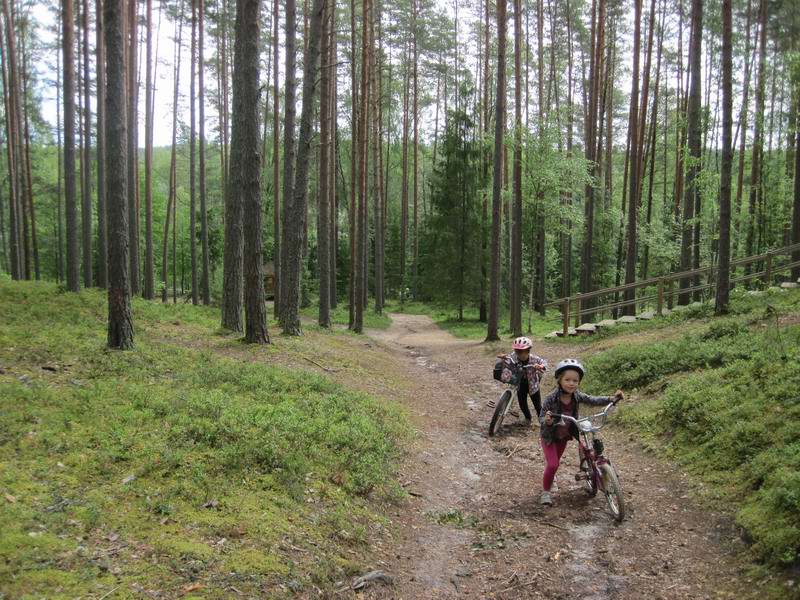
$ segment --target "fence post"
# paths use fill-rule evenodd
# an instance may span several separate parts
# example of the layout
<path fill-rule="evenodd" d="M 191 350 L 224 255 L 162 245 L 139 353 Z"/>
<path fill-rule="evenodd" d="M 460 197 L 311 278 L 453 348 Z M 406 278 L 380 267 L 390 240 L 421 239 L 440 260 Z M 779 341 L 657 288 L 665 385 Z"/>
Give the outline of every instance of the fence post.
<path fill-rule="evenodd" d="M 773 255 L 772 251 L 768 251 L 766 258 L 766 265 L 765 284 L 767 288 L 771 285 L 772 275 L 772 259 Z"/>
<path fill-rule="evenodd" d="M 664 278 L 660 278 L 658 284 L 657 312 L 658 316 L 663 316 L 664 292 Z"/>
<path fill-rule="evenodd" d="M 576 294 L 575 299 L 576 304 L 575 325 L 576 328 L 580 326 L 581 310 L 582 309 L 581 294 Z"/>
<path fill-rule="evenodd" d="M 565 338 L 568 334 L 569 326 L 569 320 L 570 298 L 566 298 L 562 304 L 563 328 L 563 335 Z"/>

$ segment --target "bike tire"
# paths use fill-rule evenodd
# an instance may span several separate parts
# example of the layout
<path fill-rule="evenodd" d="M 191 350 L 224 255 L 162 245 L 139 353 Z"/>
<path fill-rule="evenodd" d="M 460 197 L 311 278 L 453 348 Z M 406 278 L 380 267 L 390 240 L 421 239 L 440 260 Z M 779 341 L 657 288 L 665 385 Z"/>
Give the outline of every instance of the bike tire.
<path fill-rule="evenodd" d="M 589 497 L 596 497 L 598 490 L 597 479 L 598 475 L 597 472 L 592 469 L 592 467 L 588 461 L 585 461 L 587 471 L 586 472 L 586 478 L 584 482 L 584 488 L 586 492 Z"/>
<path fill-rule="evenodd" d="M 489 436 L 491 437 L 495 435 L 501 428 L 508 405 L 511 401 L 513 395 L 511 390 L 505 390 L 497 402 L 495 408 L 489 427 Z"/>
<path fill-rule="evenodd" d="M 600 473 L 603 479 L 603 483 L 604 491 L 609 509 L 612 515 L 617 522 L 621 522 L 625 516 L 625 503 L 623 491 L 616 472 L 610 463 L 606 463 L 600 466 Z"/>

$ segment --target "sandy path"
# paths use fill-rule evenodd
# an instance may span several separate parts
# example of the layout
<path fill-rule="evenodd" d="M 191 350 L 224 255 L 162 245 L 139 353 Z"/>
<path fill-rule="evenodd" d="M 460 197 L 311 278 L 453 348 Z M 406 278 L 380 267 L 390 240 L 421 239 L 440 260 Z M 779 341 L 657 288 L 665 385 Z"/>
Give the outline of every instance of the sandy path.
<path fill-rule="evenodd" d="M 601 498 L 590 499 L 572 477 L 576 470 L 576 445 L 571 442 L 559 473 L 555 507 L 540 507 L 542 463 L 537 430 L 526 429 L 516 418 L 509 418 L 501 435 L 491 440 L 485 435 L 491 412 L 485 401 L 499 394 L 500 386 L 491 379 L 492 353 L 485 345 L 457 339 L 437 327 L 428 317 L 394 314 L 390 330 L 369 332 L 378 345 L 404 362 L 416 394 L 405 405 L 420 432 L 418 444 L 404 468 L 402 481 L 413 497 L 389 515 L 393 525 L 372 541 L 376 562 L 395 578 L 393 587 L 371 587 L 361 598 L 664 598 L 739 598 L 747 588 L 735 560 L 729 556 L 732 534 L 725 522 L 690 500 L 682 475 L 667 463 L 645 453 L 617 427 L 604 430 L 607 451 L 620 473 L 631 515 L 620 526 L 613 523 Z M 535 351 L 554 363 L 565 348 L 537 343 Z M 552 378 L 546 378 L 543 390 L 552 389 Z"/>

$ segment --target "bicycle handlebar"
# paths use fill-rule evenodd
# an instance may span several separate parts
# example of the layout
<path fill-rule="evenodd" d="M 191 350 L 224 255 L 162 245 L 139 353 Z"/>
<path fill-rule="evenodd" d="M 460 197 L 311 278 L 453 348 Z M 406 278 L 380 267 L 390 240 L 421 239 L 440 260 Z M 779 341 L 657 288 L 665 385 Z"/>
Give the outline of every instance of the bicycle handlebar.
<path fill-rule="evenodd" d="M 566 419 L 575 423 L 582 432 L 589 432 L 598 431 L 605 426 L 605 417 L 607 417 L 611 409 L 615 407 L 616 402 L 612 401 L 599 413 L 576 419 L 569 415 L 560 414 L 560 419 Z M 592 422 L 592 420 L 603 416 L 603 421 L 596 425 Z M 581 427 L 581 423 L 588 423 L 588 428 Z M 555 420 L 556 415 L 550 415 Z"/>

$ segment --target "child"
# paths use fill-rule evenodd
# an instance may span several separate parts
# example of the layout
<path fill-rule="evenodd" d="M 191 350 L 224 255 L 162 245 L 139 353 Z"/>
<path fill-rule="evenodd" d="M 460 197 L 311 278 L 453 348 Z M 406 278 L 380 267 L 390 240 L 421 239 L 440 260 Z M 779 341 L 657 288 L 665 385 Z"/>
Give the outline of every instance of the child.
<path fill-rule="evenodd" d="M 578 404 L 583 403 L 597 406 L 606 405 L 610 402 L 616 403 L 625 397 L 620 389 L 612 396 L 591 396 L 579 391 L 578 387 L 585 373 L 585 368 L 577 359 L 567 358 L 558 363 L 555 373 L 557 388 L 546 397 L 540 411 L 541 435 L 541 444 L 545 458 L 546 465 L 543 478 L 543 491 L 539 502 L 544 505 L 552 505 L 551 490 L 554 478 L 559 466 L 561 457 L 570 438 L 578 438 L 577 426 L 573 422 L 561 420 L 562 413 L 578 419 Z"/>
<path fill-rule="evenodd" d="M 532 424 L 532 417 L 528 405 L 527 398 L 530 394 L 537 416 L 541 410 L 540 382 L 543 374 L 547 367 L 547 361 L 537 355 L 531 355 L 532 341 L 526 337 L 520 337 L 515 339 L 512 345 L 513 353 L 498 356 L 501 360 L 498 365 L 500 370 L 499 381 L 519 386 L 517 395 L 520 408 L 524 416 L 527 425 Z"/>

